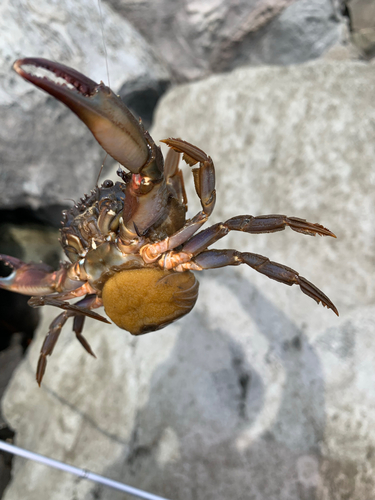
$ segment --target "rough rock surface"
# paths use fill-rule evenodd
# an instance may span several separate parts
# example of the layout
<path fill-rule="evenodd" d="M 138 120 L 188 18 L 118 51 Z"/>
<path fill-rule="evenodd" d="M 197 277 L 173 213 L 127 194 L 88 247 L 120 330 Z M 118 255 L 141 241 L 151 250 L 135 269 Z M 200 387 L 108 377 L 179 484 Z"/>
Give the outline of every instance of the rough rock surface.
<path fill-rule="evenodd" d="M 166 61 L 174 75 L 181 81 L 198 79 L 215 72 L 226 71 L 242 65 L 277 64 L 290 64 L 303 62 L 319 57 L 333 45 L 347 41 L 347 20 L 343 15 L 344 0 L 237 0 L 229 2 L 225 0 L 211 0 L 202 2 L 198 0 L 146 0 L 141 2 L 130 0 L 105 0 L 135 26 Z"/>
<path fill-rule="evenodd" d="M 18 445 L 176 500 L 232 498 L 262 500 L 371 500 L 375 491 L 375 394 L 373 385 L 375 360 L 375 287 L 373 278 L 375 247 L 373 232 L 374 194 L 375 66 L 362 63 L 319 63 L 300 66 L 244 69 L 173 89 L 160 103 L 152 136 L 156 139 L 175 136 L 191 141 L 212 155 L 216 165 L 218 201 L 212 223 L 239 214 L 286 213 L 322 223 L 336 233 L 338 238 L 313 238 L 289 231 L 265 235 L 231 234 L 221 242 L 222 246 L 260 253 L 292 267 L 324 290 L 339 308 L 340 318 L 313 302 L 296 287 L 285 287 L 243 266 L 209 271 L 200 276 L 200 296 L 194 310 L 187 317 L 159 332 L 135 338 L 116 328 L 89 321 L 85 333 L 98 357 L 97 361 L 87 355 L 66 326 L 50 360 L 41 390 L 33 379 L 41 342 L 56 311 L 45 308 L 38 335 L 12 381 L 3 403 L 3 414 L 16 432 Z M 14 459 L 13 479 L 5 494 L 5 500 L 80 499 L 121 499 L 124 495 L 20 459 Z M 189 200 L 192 215 L 198 207 L 189 179 Z"/>
<path fill-rule="evenodd" d="M 34 4 L 20 0 L 14 1 L 4 0 L 0 6 L 0 109 L 1 116 L 0 147 L 1 166 L 0 179 L 0 208 L 30 206 L 35 209 L 43 205 L 68 205 L 67 199 L 76 199 L 93 187 L 105 155 L 84 125 L 64 106 L 15 75 L 11 68 L 13 61 L 24 56 L 45 57 L 75 67 L 95 81 L 107 80 L 106 61 L 101 33 L 101 20 L 97 6 L 90 0 L 67 0 L 62 8 L 60 4 L 43 0 Z M 122 86 L 122 93 L 126 95 L 126 85 L 132 97 L 136 91 L 161 86 L 170 79 L 168 73 L 143 38 L 130 24 L 113 13 L 109 6 L 102 4 L 102 21 L 105 34 L 111 87 L 118 92 Z"/>
<path fill-rule="evenodd" d="M 371 0 L 350 0 L 347 2 L 350 15 L 354 43 L 359 47 L 368 58 L 371 58 L 375 56 L 375 3 Z"/>

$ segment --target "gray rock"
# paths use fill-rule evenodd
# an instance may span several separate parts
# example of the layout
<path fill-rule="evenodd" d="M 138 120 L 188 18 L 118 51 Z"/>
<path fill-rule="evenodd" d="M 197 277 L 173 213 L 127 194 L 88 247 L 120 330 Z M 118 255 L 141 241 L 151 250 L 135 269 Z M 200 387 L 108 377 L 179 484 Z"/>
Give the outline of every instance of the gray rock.
<path fill-rule="evenodd" d="M 365 57 L 372 58 L 375 56 L 375 3 L 371 0 L 349 0 L 347 3 L 350 14 L 352 31 L 353 33 L 353 41 L 362 51 Z"/>
<path fill-rule="evenodd" d="M 3 403 L 3 414 L 17 433 L 17 445 L 176 500 L 228 498 L 282 500 L 349 498 L 353 500 L 372 498 L 374 490 L 375 394 L 373 386 L 375 359 L 375 308 L 373 215 L 375 202 L 373 169 L 375 109 L 373 100 L 375 67 L 361 63 L 323 63 L 298 66 L 244 69 L 173 89 L 160 103 L 153 138 L 179 136 L 196 144 L 212 156 L 216 164 L 218 201 L 212 223 L 239 214 L 286 213 L 324 224 L 337 234 L 338 239 L 312 238 L 290 231 L 254 236 L 232 233 L 215 245 L 260 253 L 293 268 L 324 290 L 340 310 L 340 318 L 313 302 L 296 287 L 285 287 L 244 266 L 214 270 L 200 275 L 200 297 L 191 314 L 159 332 L 135 338 L 116 328 L 89 321 L 85 333 L 99 359 L 87 355 L 66 326 L 51 358 L 40 390 L 33 379 L 41 343 L 56 312 L 46 309 L 36 338 L 12 381 Z M 13 479 L 5 494 L 5 500 L 54 498 L 119 499 L 124 495 L 20 459 L 14 459 Z M 199 209 L 187 167 L 189 206 L 191 215 Z"/>
<path fill-rule="evenodd" d="M 34 209 L 48 205 L 70 205 L 69 199 L 76 199 L 93 188 L 105 155 L 84 125 L 69 110 L 52 98 L 25 82 L 10 69 L 14 59 L 27 56 L 44 57 L 75 67 L 96 81 L 104 80 L 108 82 L 106 64 L 107 59 L 111 86 L 116 92 L 122 87 L 122 94 L 134 99 L 134 92 L 149 92 L 151 88 L 160 89 L 169 79 L 168 73 L 155 55 L 152 49 L 129 23 L 115 15 L 107 5 L 103 4 L 101 19 L 96 5 L 90 0 L 72 0 L 62 6 L 42 0 L 31 8 L 25 8 L 24 2 L 3 2 L 0 7 L 0 30 L 2 34 L 0 42 L 0 101 L 2 121 L 0 136 L 1 171 L 0 176 L 0 208 L 29 206 Z M 101 21 L 106 41 L 106 54 L 104 53 L 101 32 Z"/>
<path fill-rule="evenodd" d="M 146 0 L 141 2 L 130 0 L 106 0 L 111 5 L 135 26 L 160 54 L 180 81 L 198 79 L 215 72 L 226 71 L 242 65 L 283 64 L 301 63 L 322 56 L 333 44 L 341 44 L 348 42 L 347 21 L 342 14 L 344 2 L 340 0 L 240 0 L 230 2 L 219 0 L 201 2 L 194 0 Z"/>

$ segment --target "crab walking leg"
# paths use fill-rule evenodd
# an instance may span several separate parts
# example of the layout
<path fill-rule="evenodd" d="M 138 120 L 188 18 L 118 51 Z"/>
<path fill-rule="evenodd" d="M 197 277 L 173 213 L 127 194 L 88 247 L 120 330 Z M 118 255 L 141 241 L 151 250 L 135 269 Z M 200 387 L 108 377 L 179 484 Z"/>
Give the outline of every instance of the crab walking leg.
<path fill-rule="evenodd" d="M 73 331 L 75 332 L 77 340 L 78 340 L 87 352 L 95 358 L 96 358 L 96 354 L 92 351 L 91 347 L 85 338 L 82 334 L 82 332 L 84 325 L 86 316 L 82 315 L 78 315 L 74 317 L 73 324 Z"/>
<path fill-rule="evenodd" d="M 104 317 L 92 311 L 88 308 L 84 307 L 83 299 L 75 304 L 70 304 L 69 302 L 65 302 L 58 299 L 54 296 L 44 296 L 40 297 L 32 297 L 28 302 L 29 305 L 33 307 L 38 307 L 48 305 L 60 308 L 71 312 L 75 314 L 79 314 L 84 315 L 103 322 L 110 324 L 110 322 Z M 101 304 L 95 307 L 100 307 Z"/>
<path fill-rule="evenodd" d="M 152 244 L 145 244 L 140 250 L 143 260 L 147 263 L 155 262 L 163 254 L 177 247 L 186 241 L 195 234 L 198 229 L 207 221 L 207 216 L 201 211 L 187 223 L 178 231 L 171 236 Z M 188 261 L 191 256 L 187 256 Z M 186 261 L 185 257 L 184 261 Z"/>
<path fill-rule="evenodd" d="M 164 253 L 172 250 L 186 241 L 205 223 L 212 212 L 214 208 L 216 199 L 215 182 L 215 172 L 214 165 L 211 158 L 207 156 L 204 152 L 195 146 L 183 140 L 170 138 L 162 141 L 179 153 L 184 153 L 183 158 L 191 167 L 199 161 L 200 165 L 199 168 L 193 169 L 195 188 L 201 202 L 202 211 L 198 213 L 173 235 L 153 244 L 145 245 L 141 250 L 142 256 L 146 263 L 150 263 L 154 262 Z M 168 170 L 173 171 L 173 166 L 168 165 Z M 183 180 L 181 184 L 183 188 Z"/>
<path fill-rule="evenodd" d="M 88 295 L 95 293 L 95 291 L 88 282 L 84 283 L 83 285 L 79 286 L 82 282 L 76 281 L 78 287 L 72 290 L 64 292 L 53 294 L 46 294 L 33 297 L 29 300 L 29 305 L 36 307 L 47 305 L 55 305 L 53 304 L 47 304 L 47 300 L 51 298 L 55 301 L 63 302 L 65 300 L 69 300 Z"/>
<path fill-rule="evenodd" d="M 197 254 L 228 234 L 231 231 L 240 231 L 252 234 L 258 234 L 276 232 L 281 231 L 289 227 L 294 231 L 304 234 L 314 236 L 317 234 L 321 236 L 329 236 L 336 237 L 332 232 L 321 225 L 316 223 L 311 223 L 299 218 L 276 214 L 264 215 L 259 216 L 245 215 L 236 216 L 222 223 L 218 223 L 202 231 L 191 238 L 183 247 L 182 251 L 193 255 Z"/>
<path fill-rule="evenodd" d="M 63 312 L 54 319 L 50 325 L 48 333 L 43 343 L 41 350 L 36 373 L 36 379 L 39 387 L 44 375 L 47 363 L 47 356 L 51 355 L 58 339 L 62 329 L 68 318 L 73 317 L 75 318 L 86 317 L 81 315 L 86 313 L 89 310 L 91 318 L 93 313 L 88 309 L 100 307 L 102 304 L 101 300 L 96 295 L 89 295 L 77 303 L 74 310 L 70 309 Z M 82 319 L 77 321 L 74 321 L 73 328 L 77 338 L 88 353 L 95 357 L 96 357 L 87 341 L 81 334 L 83 323 Z"/>
<path fill-rule="evenodd" d="M 324 293 L 294 270 L 281 264 L 271 261 L 266 257 L 257 254 L 246 252 L 241 252 L 234 250 L 207 250 L 195 257 L 192 262 L 181 265 L 186 269 L 194 269 L 198 270 L 218 268 L 230 265 L 235 265 L 246 264 L 261 273 L 272 279 L 290 286 L 295 284 L 300 286 L 301 291 L 315 300 L 318 304 L 320 303 L 333 311 L 337 316 L 339 315 L 336 307 Z M 176 270 L 182 270 L 177 267 Z"/>
<path fill-rule="evenodd" d="M 167 185 L 170 191 L 173 195 L 184 207 L 186 212 L 187 208 L 187 198 L 184 183 L 183 175 L 181 170 L 179 167 L 180 155 L 181 154 L 170 148 L 166 157 L 164 167 L 164 173 L 166 180 Z"/>
<path fill-rule="evenodd" d="M 193 169 L 194 183 L 197 194 L 200 199 L 203 210 L 206 215 L 210 216 L 214 208 L 216 200 L 215 181 L 215 169 L 212 159 L 203 151 L 197 147 L 179 138 L 170 138 L 161 141 L 176 151 L 183 154 L 183 159 L 191 166 L 193 166 L 199 162 L 199 168 Z"/>
<path fill-rule="evenodd" d="M 164 245 L 163 248 L 166 253 L 160 263 L 161 267 L 168 269 L 178 268 L 179 265 L 190 261 L 192 257 L 198 254 L 220 239 L 224 237 L 231 231 L 240 231 L 255 234 L 267 233 L 280 231 L 288 227 L 297 232 L 314 236 L 318 234 L 322 236 L 329 236 L 336 237 L 331 231 L 319 224 L 307 222 L 306 220 L 294 217 L 288 217 L 284 215 L 264 215 L 255 217 L 250 215 L 241 215 L 230 219 L 223 223 L 218 223 L 194 235 L 188 240 L 183 238 L 188 236 L 188 230 L 184 231 L 184 228 L 165 240 L 150 246 L 153 248 Z M 178 252 L 169 251 L 183 243 L 182 251 Z"/>
<path fill-rule="evenodd" d="M 62 328 L 69 317 L 70 316 L 69 312 L 65 311 L 56 317 L 50 325 L 48 334 L 46 336 L 41 349 L 40 356 L 38 362 L 36 374 L 36 380 L 39 386 L 40 386 L 42 379 L 44 375 L 47 363 L 46 355 L 51 355 L 58 339 Z"/>

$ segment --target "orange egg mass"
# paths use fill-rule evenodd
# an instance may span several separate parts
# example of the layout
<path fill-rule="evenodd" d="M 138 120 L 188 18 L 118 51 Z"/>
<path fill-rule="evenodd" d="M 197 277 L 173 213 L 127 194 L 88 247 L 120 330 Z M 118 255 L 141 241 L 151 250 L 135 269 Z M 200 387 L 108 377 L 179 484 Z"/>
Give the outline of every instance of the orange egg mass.
<path fill-rule="evenodd" d="M 120 271 L 116 273 L 105 283 L 102 293 L 103 304 L 107 315 L 117 326 L 128 331 L 134 335 L 138 335 L 159 329 L 188 313 L 194 307 L 198 294 L 198 282 L 193 273 L 189 271 L 181 272 L 169 271 L 158 268 L 143 268 Z"/>

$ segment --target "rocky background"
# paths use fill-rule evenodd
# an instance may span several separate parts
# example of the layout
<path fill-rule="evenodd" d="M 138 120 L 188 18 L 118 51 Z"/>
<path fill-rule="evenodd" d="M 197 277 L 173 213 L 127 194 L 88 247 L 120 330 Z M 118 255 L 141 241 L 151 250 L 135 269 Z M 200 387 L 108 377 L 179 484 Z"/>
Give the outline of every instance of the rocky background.
<path fill-rule="evenodd" d="M 200 295 L 195 309 L 183 319 L 159 332 L 136 339 L 115 327 L 88 321 L 85 333 L 99 359 L 88 357 L 66 326 L 49 362 L 44 382 L 39 390 L 33 378 L 41 343 L 57 310 L 50 308 L 40 311 L 27 308 L 27 297 L 1 292 L 0 395 L 4 394 L 0 419 L 0 437 L 28 449 L 175 500 L 222 498 L 268 500 L 369 500 L 375 498 L 375 372 L 374 241 L 375 73 L 375 8 L 372 0 L 205 0 L 111 0 L 101 2 L 72 0 L 56 3 L 5 0 L 0 6 L 0 197 L 1 253 L 57 265 L 61 255 L 57 239 L 61 211 L 94 186 L 105 155 L 72 112 L 17 77 L 10 67 L 15 59 L 26 56 L 46 57 L 74 67 L 96 80 L 109 82 L 138 117 L 142 115 L 155 140 L 178 135 L 204 149 L 216 162 L 218 200 L 212 223 L 240 214 L 285 213 L 321 223 L 335 232 L 338 239 L 312 238 L 289 231 L 265 235 L 230 234 L 219 246 L 260 253 L 291 267 L 323 289 L 340 310 L 340 318 L 316 304 L 294 287 L 288 288 L 242 266 L 200 274 Z M 30 462 L 0 453 L 0 491 L 5 499 L 122 499 L 126 496 Z M 186 167 L 190 216 L 200 208 Z M 116 167 L 107 158 L 102 179 L 115 176 Z"/>

